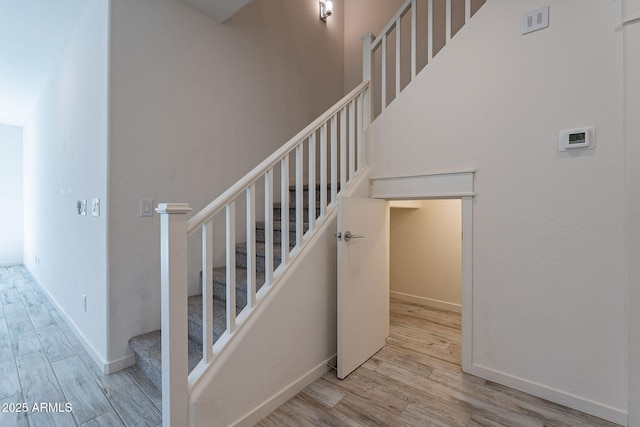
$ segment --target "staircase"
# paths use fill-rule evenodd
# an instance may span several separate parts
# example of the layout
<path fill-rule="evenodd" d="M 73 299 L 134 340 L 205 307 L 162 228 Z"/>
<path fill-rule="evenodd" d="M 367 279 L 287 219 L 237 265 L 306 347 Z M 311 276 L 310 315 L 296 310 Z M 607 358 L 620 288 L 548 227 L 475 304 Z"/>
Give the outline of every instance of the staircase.
<path fill-rule="evenodd" d="M 287 271 L 294 271 L 301 254 L 314 243 L 314 236 L 328 233 L 328 225 L 335 215 L 338 198 L 357 186 L 359 178 L 366 179 L 366 155 L 363 134 L 372 119 L 382 113 L 407 85 L 402 80 L 406 74 L 412 81 L 420 70 L 419 34 L 425 34 L 427 41 L 424 49 L 427 65 L 483 4 L 486 0 L 419 0 L 407 0 L 376 39 L 371 33 L 363 37 L 363 82 L 347 95 L 202 210 L 186 220 L 191 207 L 183 203 L 160 204 L 157 210 L 161 218 L 161 247 L 162 333 L 158 330 L 130 339 L 130 346 L 135 352 L 138 365 L 162 392 L 163 427 L 203 424 L 199 412 L 224 415 L 225 420 L 236 420 L 247 413 L 256 414 L 273 404 L 280 396 L 246 396 L 245 391 L 252 387 L 247 380 L 234 388 L 244 406 L 230 414 L 224 400 L 237 374 L 242 375 L 252 363 L 228 370 L 225 362 L 239 354 L 237 342 L 253 346 L 257 341 L 246 340 L 252 319 L 262 319 L 260 309 L 271 291 L 287 278 Z M 197 232 L 202 234 L 201 294 L 187 298 L 188 256 L 188 238 Z M 225 226 L 225 267 L 213 266 L 214 224 L 221 216 Z M 221 371 L 227 374 L 227 380 L 216 384 L 219 399 L 198 400 L 190 392 L 212 391 L 211 375 Z M 417 22 L 418 8 L 426 6 L 428 22 Z M 405 54 L 403 30 L 409 33 L 410 55 Z M 243 243 L 236 243 L 236 237 L 244 228 L 247 237 Z M 256 215 L 256 200 L 264 201 L 264 210 Z M 445 16 L 440 26 L 433 25 L 437 16 Z M 284 348 L 294 347 L 297 343 L 286 341 Z M 262 345 L 271 335 L 260 337 Z M 269 352 L 271 347 L 262 346 L 262 352 Z M 434 27 L 443 28 L 441 32 L 434 32 Z M 273 358 L 270 363 L 281 362 Z M 272 388 L 274 394 L 281 390 Z"/>
<path fill-rule="evenodd" d="M 135 353 L 138 366 L 159 390 L 162 386 L 161 330 L 157 330 L 130 339 L 129 344 Z M 203 313 L 202 294 L 188 297 L 188 372 L 192 371 L 202 358 L 203 334 Z M 226 267 L 213 268 L 213 343 L 217 341 L 226 330 Z M 236 258 L 236 314 L 240 313 L 247 303 L 247 280 L 248 276 L 247 249 L 247 242 L 237 243 L 235 248 Z M 266 225 L 265 221 L 256 221 L 255 233 L 256 249 L 256 291 L 261 288 L 265 282 L 265 249 Z M 282 203 L 273 203 L 273 242 L 281 242 Z M 296 186 L 289 186 L 289 218 L 296 218 Z M 296 219 L 289 221 L 289 250 L 296 246 Z M 273 264 L 276 269 L 280 265 L 282 255 L 281 244 L 273 243 Z M 303 206 L 303 233 L 309 230 L 309 206 L 307 202 Z M 320 205 L 321 187 L 316 184 L 316 206 Z M 308 185 L 303 187 L 304 200 L 308 200 Z M 321 210 L 317 207 L 314 219 L 318 218 Z M 330 197 L 331 184 L 328 184 L 326 194 Z"/>

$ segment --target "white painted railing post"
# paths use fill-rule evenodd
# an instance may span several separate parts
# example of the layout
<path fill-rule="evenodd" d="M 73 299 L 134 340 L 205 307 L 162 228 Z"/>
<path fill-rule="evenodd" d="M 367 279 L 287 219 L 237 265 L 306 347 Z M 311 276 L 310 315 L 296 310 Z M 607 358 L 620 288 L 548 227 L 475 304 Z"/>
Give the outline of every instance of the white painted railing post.
<path fill-rule="evenodd" d="M 162 376 L 162 403 L 163 427 L 188 425 L 188 381 L 187 314 L 187 220 L 186 216 L 191 210 L 188 204 L 178 203 L 165 203 L 158 205 L 157 211 L 161 216 L 161 280 Z"/>
<path fill-rule="evenodd" d="M 373 96 L 374 64 L 374 52 L 371 47 L 375 37 L 372 33 L 368 33 L 362 36 L 363 46 L 363 82 L 369 81 L 370 82 L 368 90 L 364 93 L 363 102 L 363 113 L 365 128 L 372 121 L 373 115 Z"/>

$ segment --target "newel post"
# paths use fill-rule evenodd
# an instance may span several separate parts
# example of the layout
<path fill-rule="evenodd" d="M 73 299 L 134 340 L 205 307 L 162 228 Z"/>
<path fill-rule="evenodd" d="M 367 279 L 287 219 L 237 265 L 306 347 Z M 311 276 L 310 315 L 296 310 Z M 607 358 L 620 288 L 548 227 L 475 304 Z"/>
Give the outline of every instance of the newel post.
<path fill-rule="evenodd" d="M 368 90 L 364 92 L 363 103 L 363 130 L 367 128 L 372 121 L 373 105 L 374 67 L 374 52 L 371 48 L 375 37 L 372 33 L 366 33 L 361 38 L 363 42 L 363 82 L 368 81 L 370 82 Z"/>
<path fill-rule="evenodd" d="M 162 405 L 163 427 L 188 426 L 188 359 L 187 336 L 187 221 L 186 216 L 191 210 L 188 204 L 180 203 L 164 203 L 158 205 L 156 212 L 160 214 L 161 222 L 161 280 L 162 378 Z"/>

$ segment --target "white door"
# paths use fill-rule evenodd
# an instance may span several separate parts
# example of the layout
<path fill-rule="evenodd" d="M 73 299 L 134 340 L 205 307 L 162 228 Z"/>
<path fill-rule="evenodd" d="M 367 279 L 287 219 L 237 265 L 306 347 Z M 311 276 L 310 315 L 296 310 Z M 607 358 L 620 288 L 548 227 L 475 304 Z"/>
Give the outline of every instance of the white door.
<path fill-rule="evenodd" d="M 388 230 L 389 212 L 386 201 L 377 199 L 347 198 L 339 198 L 338 205 L 338 293 L 337 299 L 338 310 L 337 377 L 342 379 L 382 348 L 389 333 L 389 295 Z"/>

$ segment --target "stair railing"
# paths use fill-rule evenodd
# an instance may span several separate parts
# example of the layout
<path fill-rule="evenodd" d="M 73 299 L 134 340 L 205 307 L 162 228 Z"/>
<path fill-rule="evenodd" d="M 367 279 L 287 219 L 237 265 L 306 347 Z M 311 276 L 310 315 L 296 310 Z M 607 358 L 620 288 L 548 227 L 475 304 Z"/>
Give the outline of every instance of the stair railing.
<path fill-rule="evenodd" d="M 366 163 L 362 134 L 370 121 L 369 81 L 365 81 L 189 220 L 186 216 L 191 210 L 187 203 L 159 203 L 157 211 L 161 216 L 162 386 L 163 426 L 188 426 L 188 396 L 189 388 L 235 335 L 270 289 L 275 286 L 287 267 L 297 256 L 316 230 L 336 206 L 338 196 L 346 190 Z M 201 230 L 202 241 L 203 358 L 198 366 L 188 375 L 187 324 L 187 237 Z M 213 222 L 216 215 L 223 212 L 225 217 L 226 241 L 226 330 L 217 341 L 213 343 Z M 247 305 L 236 315 L 236 201 L 241 202 L 246 213 L 247 263 Z M 256 196 L 264 200 L 265 239 L 265 284 L 256 292 Z M 281 234 L 281 263 L 274 269 L 274 229 L 273 225 L 274 185 L 278 175 L 280 182 Z M 289 196 L 291 181 L 295 187 L 295 213 L 289 218 Z M 304 230 L 303 205 L 308 204 L 308 230 Z M 295 246 L 290 248 L 290 220 L 295 231 Z M 319 185 L 320 199 L 316 200 L 316 185 Z M 306 201 L 304 195 L 305 180 L 308 189 Z"/>
<path fill-rule="evenodd" d="M 434 1 L 438 6 L 442 4 L 439 0 L 426 0 L 427 23 L 423 22 L 417 19 L 418 0 L 407 0 L 384 28 L 377 39 L 372 33 L 363 34 L 363 81 L 372 81 L 370 94 L 374 100 L 373 113 L 374 118 L 378 115 L 388 106 L 390 95 L 388 89 L 393 85 L 395 91 L 391 90 L 391 95 L 397 97 L 402 90 L 402 71 L 406 72 L 410 82 L 415 78 L 418 72 L 418 34 L 426 34 L 426 58 L 427 64 L 431 62 L 436 54 L 447 44 L 458 30 L 469 21 L 473 14 L 484 4 L 486 0 L 445 0 L 444 23 L 437 22 L 434 6 Z M 409 27 L 410 31 L 409 44 L 410 59 L 403 59 L 403 47 L 402 38 L 403 18 L 410 13 Z M 396 45 L 392 47 L 395 51 L 395 58 L 388 58 L 388 39 L 393 32 Z M 436 28 L 441 28 L 444 24 L 443 35 L 442 46 L 435 46 Z M 380 79 L 375 79 L 376 61 L 375 56 L 380 49 Z M 389 74 L 395 75 L 395 81 L 390 81 Z M 454 23 L 461 22 L 460 28 L 455 28 Z M 407 73 L 406 67 L 411 68 Z"/>
<path fill-rule="evenodd" d="M 370 33 L 363 36 L 363 82 L 346 96 L 188 221 L 187 214 L 192 210 L 187 203 L 160 203 L 157 210 L 161 218 L 162 377 L 163 427 L 188 425 L 188 390 L 233 338 L 265 296 L 278 282 L 287 267 L 298 255 L 316 230 L 336 207 L 338 196 L 345 191 L 366 163 L 362 134 L 372 119 L 388 106 L 389 70 L 395 71 L 395 97 L 402 91 L 402 72 L 407 73 L 411 82 L 418 73 L 418 34 L 427 31 L 426 59 L 429 64 L 436 54 L 435 35 L 434 0 L 427 0 L 427 27 L 423 30 L 417 18 L 417 0 L 407 0 L 382 31 L 379 39 Z M 203 356 L 199 365 L 188 375 L 187 316 L 188 237 L 201 230 L 202 241 Z M 213 343 L 213 278 L 214 216 L 224 212 L 225 229 L 226 301 L 226 330 L 217 341 Z M 236 203 L 239 199 L 244 206 L 246 226 L 247 304 L 240 313 L 236 314 L 236 256 L 237 218 Z M 464 25 L 486 0 L 445 0 L 444 44 L 448 43 L 455 32 L 453 16 L 464 12 Z M 264 200 L 265 281 L 259 291 L 256 281 L 256 199 Z M 280 266 L 274 267 L 274 243 L 273 209 L 277 194 L 273 189 L 280 176 L 281 247 Z M 402 19 L 410 13 L 410 59 L 403 62 Z M 389 62 L 387 50 L 389 36 L 395 31 L 395 62 Z M 294 184 L 296 210 L 290 219 L 289 193 L 291 181 Z M 375 79 L 376 56 L 380 49 L 381 75 L 379 81 Z M 308 208 L 308 230 L 304 229 L 303 205 L 306 201 Z M 295 243 L 290 249 L 290 221 L 294 223 Z M 315 186 L 319 184 L 320 198 L 316 200 Z M 306 200 L 304 196 L 305 179 L 309 192 Z"/>

